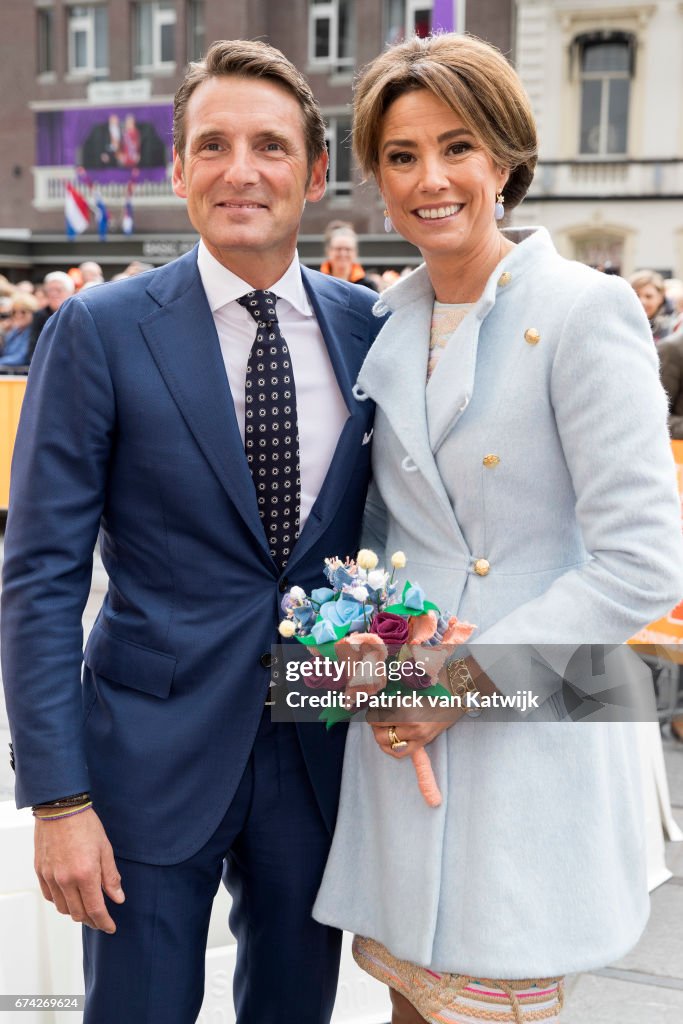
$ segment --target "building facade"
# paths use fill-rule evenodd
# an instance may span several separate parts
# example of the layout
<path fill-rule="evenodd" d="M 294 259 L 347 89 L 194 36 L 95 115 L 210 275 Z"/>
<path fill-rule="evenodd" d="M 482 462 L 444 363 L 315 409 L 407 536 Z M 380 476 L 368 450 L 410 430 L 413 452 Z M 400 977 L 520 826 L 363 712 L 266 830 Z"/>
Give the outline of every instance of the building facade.
<path fill-rule="evenodd" d="M 530 95 L 538 123 L 541 146 L 539 165 L 530 193 L 515 219 L 547 226 L 562 254 L 595 265 L 610 264 L 626 275 L 643 266 L 683 278 L 683 3 L 673 0 L 645 3 L 638 0 L 517 0 L 515 63 Z"/>
<path fill-rule="evenodd" d="M 492 42 L 513 57 L 514 0 L 288 0 L 287 4 L 258 0 L 54 0 L 3 0 L 3 59 L 0 74 L 3 113 L 0 124 L 0 265 L 15 278 L 96 257 L 111 274 L 134 258 L 160 264 L 190 247 L 196 241 L 181 201 L 174 197 L 170 184 L 172 99 L 188 61 L 199 58 L 214 38 L 258 38 L 277 46 L 306 74 L 324 111 L 331 165 L 326 199 L 305 210 L 300 246 L 301 258 L 314 265 L 321 260 L 323 230 L 331 218 L 351 221 L 362 237 L 364 262 L 370 267 L 399 266 L 418 262 L 418 253 L 398 238 L 384 236 L 382 206 L 374 185 L 360 183 L 349 145 L 352 84 L 356 72 L 390 42 L 437 27 L 465 29 Z M 100 197 L 109 212 L 108 240 L 100 242 L 94 215 L 89 230 L 67 243 L 64 227 L 65 192 L 70 184 L 77 187 L 94 207 Z"/>

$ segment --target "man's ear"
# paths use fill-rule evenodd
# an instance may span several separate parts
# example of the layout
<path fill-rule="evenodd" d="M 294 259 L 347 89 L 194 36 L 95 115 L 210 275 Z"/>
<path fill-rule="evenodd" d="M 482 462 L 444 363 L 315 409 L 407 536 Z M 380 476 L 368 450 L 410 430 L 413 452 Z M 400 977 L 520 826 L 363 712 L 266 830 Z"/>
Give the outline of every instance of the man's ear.
<path fill-rule="evenodd" d="M 329 160 L 326 148 L 315 160 L 311 169 L 305 198 L 309 201 L 316 202 L 322 199 L 326 191 L 327 172 Z"/>
<path fill-rule="evenodd" d="M 175 194 L 180 198 L 187 198 L 187 193 L 185 181 L 183 162 L 174 145 L 173 150 L 173 160 L 172 187 Z"/>

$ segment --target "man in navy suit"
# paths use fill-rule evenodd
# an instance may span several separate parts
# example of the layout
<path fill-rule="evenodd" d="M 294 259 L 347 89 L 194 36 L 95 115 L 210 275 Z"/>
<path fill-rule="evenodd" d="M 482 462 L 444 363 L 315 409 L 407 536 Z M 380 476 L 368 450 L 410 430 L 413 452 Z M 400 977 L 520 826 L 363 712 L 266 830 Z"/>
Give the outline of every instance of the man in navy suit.
<path fill-rule="evenodd" d="M 33 806 L 36 816 L 36 866 L 43 894 L 62 912 L 83 923 L 87 1024 L 186 1024 L 196 1019 L 203 997 L 203 965 L 211 904 L 223 871 L 233 902 L 230 924 L 239 941 L 234 993 L 238 1024 L 316 1024 L 329 1020 L 334 1001 L 341 935 L 312 921 L 311 911 L 335 820 L 344 736 L 321 727 L 271 722 L 269 669 L 282 595 L 289 585 L 320 586 L 323 557 L 355 553 L 367 483 L 372 411 L 351 394 L 356 375 L 381 322 L 371 315 L 372 293 L 300 267 L 294 247 L 304 204 L 323 197 L 327 163 L 323 121 L 306 82 L 282 54 L 261 42 L 215 42 L 204 61 L 191 67 L 174 100 L 174 185 L 202 239 L 196 249 L 160 270 L 76 295 L 49 321 L 36 351 L 17 441 L 6 537 L 2 615 L 3 670 L 13 742 L 18 806 Z M 274 541 L 268 516 L 280 508 L 276 408 L 255 415 L 248 383 L 260 374 L 259 337 L 267 346 L 273 393 L 297 464 L 296 523 Z M 81 623 L 97 534 L 110 584 L 83 656 Z M 260 477 L 256 453 L 267 436 L 270 470 Z M 279 405 L 290 396 L 288 373 L 293 373 L 297 407 Z M 255 315 L 254 301 L 272 311 Z"/>

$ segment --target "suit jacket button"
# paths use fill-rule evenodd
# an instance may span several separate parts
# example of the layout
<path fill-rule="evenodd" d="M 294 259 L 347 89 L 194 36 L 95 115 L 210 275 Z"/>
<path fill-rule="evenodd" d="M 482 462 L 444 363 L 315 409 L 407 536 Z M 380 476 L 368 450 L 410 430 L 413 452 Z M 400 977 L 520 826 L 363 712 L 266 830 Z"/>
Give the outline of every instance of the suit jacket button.
<path fill-rule="evenodd" d="M 278 586 L 280 593 L 285 593 L 288 588 L 289 582 L 287 577 L 283 577 L 280 581 Z"/>
<path fill-rule="evenodd" d="M 493 454 L 487 454 L 483 459 L 483 465 L 486 467 L 495 467 L 500 463 L 500 459 L 497 455 Z"/>
<path fill-rule="evenodd" d="M 10 766 L 13 771 L 15 771 L 15 762 L 13 744 L 9 742 L 10 758 Z"/>
<path fill-rule="evenodd" d="M 534 328 L 530 328 L 525 331 L 524 337 L 526 342 L 531 345 L 535 345 L 539 342 L 541 337 L 540 332 Z"/>
<path fill-rule="evenodd" d="M 490 567 L 489 561 L 483 558 L 475 560 L 474 566 L 474 570 L 477 575 L 481 576 L 485 576 L 489 573 Z"/>
<path fill-rule="evenodd" d="M 272 661 L 271 652 L 265 652 L 260 656 L 259 661 L 260 665 L 264 668 L 268 669 L 271 667 Z"/>

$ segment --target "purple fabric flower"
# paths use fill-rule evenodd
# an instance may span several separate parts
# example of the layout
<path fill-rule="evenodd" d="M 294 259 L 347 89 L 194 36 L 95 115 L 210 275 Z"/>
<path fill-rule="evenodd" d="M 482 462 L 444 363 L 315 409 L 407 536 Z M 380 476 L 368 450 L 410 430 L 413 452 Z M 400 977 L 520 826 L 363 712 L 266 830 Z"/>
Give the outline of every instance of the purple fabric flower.
<path fill-rule="evenodd" d="M 402 617 L 396 614 L 387 612 L 381 612 L 374 615 L 369 631 L 379 636 L 387 646 L 399 648 L 407 642 L 409 630 L 407 621 Z"/>

